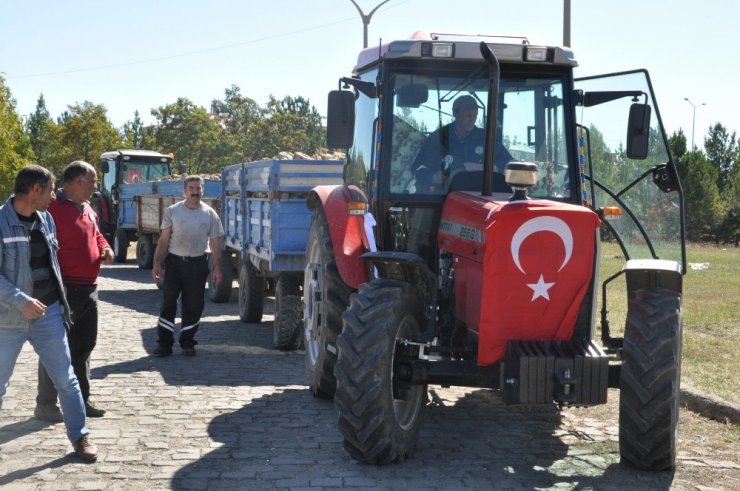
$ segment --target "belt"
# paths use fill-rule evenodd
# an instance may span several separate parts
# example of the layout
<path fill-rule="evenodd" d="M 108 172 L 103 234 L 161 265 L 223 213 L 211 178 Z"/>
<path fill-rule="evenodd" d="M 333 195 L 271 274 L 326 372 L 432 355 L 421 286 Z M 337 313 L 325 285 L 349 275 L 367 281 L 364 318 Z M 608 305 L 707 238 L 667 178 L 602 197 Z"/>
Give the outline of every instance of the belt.
<path fill-rule="evenodd" d="M 169 255 L 176 259 L 184 262 L 200 260 L 205 258 L 205 254 L 197 256 L 180 256 L 175 254 L 169 253 Z"/>

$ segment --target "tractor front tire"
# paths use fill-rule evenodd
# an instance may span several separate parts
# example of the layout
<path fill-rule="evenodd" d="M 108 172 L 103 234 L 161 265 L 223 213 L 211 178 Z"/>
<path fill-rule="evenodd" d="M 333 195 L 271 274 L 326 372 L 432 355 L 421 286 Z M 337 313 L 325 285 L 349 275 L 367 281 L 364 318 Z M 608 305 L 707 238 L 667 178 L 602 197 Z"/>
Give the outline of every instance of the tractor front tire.
<path fill-rule="evenodd" d="M 242 262 L 240 267 L 239 282 L 239 315 L 241 320 L 246 323 L 260 323 L 263 315 L 265 282 L 264 277 L 260 275 L 256 268 L 247 260 Z"/>
<path fill-rule="evenodd" d="M 619 428 L 620 455 L 624 461 L 644 470 L 660 471 L 675 467 L 679 410 L 682 327 L 681 295 L 671 289 L 638 289 L 629 302 L 624 341 L 620 381 Z"/>
<path fill-rule="evenodd" d="M 277 279 L 275 289 L 275 307 L 273 333 L 273 344 L 276 349 L 283 350 L 296 350 L 300 348 L 303 340 L 302 329 L 303 304 L 301 298 L 301 284 L 302 278 L 293 274 L 283 273 Z"/>
<path fill-rule="evenodd" d="M 419 342 L 424 324 L 424 306 L 410 284 L 396 280 L 376 279 L 361 286 L 358 293 L 351 295 L 350 305 L 343 317 L 344 321 L 343 330 L 338 339 L 339 356 L 335 369 L 337 388 L 334 399 L 338 414 L 338 424 L 344 440 L 344 447 L 353 459 L 370 464 L 384 464 L 403 461 L 411 455 L 418 441 L 423 409 L 426 399 L 427 385 L 407 385 L 399 383 L 400 374 L 409 372 L 403 365 L 413 361 L 412 357 L 404 358 L 405 351 L 397 342 L 402 339 Z"/>
<path fill-rule="evenodd" d="M 306 251 L 303 294 L 304 300 L 304 338 L 306 371 L 309 389 L 314 397 L 331 400 L 336 389 L 336 380 L 334 376 L 334 368 L 337 357 L 336 340 L 342 328 L 342 314 L 348 305 L 351 289 L 342 280 L 335 260 L 328 222 L 321 206 L 313 210 Z"/>
<path fill-rule="evenodd" d="M 119 229 L 115 232 L 113 241 L 114 259 L 116 263 L 125 263 L 127 258 L 127 250 L 130 244 L 130 242 L 126 233 L 124 230 Z"/>

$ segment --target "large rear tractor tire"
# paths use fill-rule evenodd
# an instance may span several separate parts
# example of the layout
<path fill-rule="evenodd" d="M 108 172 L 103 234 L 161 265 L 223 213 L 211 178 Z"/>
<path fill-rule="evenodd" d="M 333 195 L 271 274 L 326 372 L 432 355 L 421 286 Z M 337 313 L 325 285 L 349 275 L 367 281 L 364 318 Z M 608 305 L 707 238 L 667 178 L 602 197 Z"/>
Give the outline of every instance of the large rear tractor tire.
<path fill-rule="evenodd" d="M 263 315 L 265 284 L 265 279 L 249 261 L 243 261 L 240 266 L 239 283 L 239 315 L 241 320 L 246 323 L 260 323 Z"/>
<path fill-rule="evenodd" d="M 657 471 L 669 469 L 675 466 L 679 410 L 680 377 L 682 342 L 682 314 L 680 293 L 664 289 L 642 289 L 636 291 L 634 297 L 629 301 L 625 332 L 620 385 L 619 430 L 620 454 L 623 460 L 641 469 Z"/>
<path fill-rule="evenodd" d="M 152 269 L 155 249 L 152 234 L 143 234 L 138 237 L 136 248 L 136 254 L 137 264 L 139 268 L 148 270 Z"/>
<path fill-rule="evenodd" d="M 225 303 L 229 301 L 232 292 L 233 278 L 233 267 L 230 255 L 222 251 L 221 256 L 220 270 L 222 278 L 221 283 L 215 283 L 213 276 L 213 264 L 212 255 L 209 255 L 208 297 L 213 303 Z"/>
<path fill-rule="evenodd" d="M 127 256 L 127 250 L 130 244 L 128 237 L 124 230 L 119 229 L 115 232 L 113 241 L 114 259 L 116 263 L 125 263 Z"/>
<path fill-rule="evenodd" d="M 332 399 L 336 389 L 336 380 L 334 376 L 334 368 L 337 358 L 336 339 L 342 328 L 342 314 L 348 305 L 351 289 L 341 279 L 334 256 L 332 242 L 326 217 L 322 208 L 318 207 L 313 210 L 307 245 L 303 292 L 304 302 L 304 336 L 306 372 L 310 391 L 315 398 Z"/>
<path fill-rule="evenodd" d="M 427 386 L 404 384 L 402 378 L 410 373 L 409 364 L 418 350 L 409 350 L 400 345 L 399 340 L 421 342 L 424 323 L 424 307 L 411 285 L 400 281 L 385 279 L 376 279 L 360 286 L 359 292 L 351 296 L 350 305 L 343 317 L 344 321 L 343 330 L 338 339 L 339 356 L 335 369 L 337 388 L 334 399 L 338 414 L 338 425 L 344 439 L 344 447 L 355 460 L 370 464 L 384 464 L 403 461 L 411 455 L 418 441 L 423 409 L 426 399 Z"/>
<path fill-rule="evenodd" d="M 274 348 L 281 350 L 295 350 L 300 349 L 303 340 L 302 331 L 303 306 L 301 298 L 301 284 L 302 278 L 298 275 L 283 273 L 277 279 L 275 289 L 275 306 L 273 340 Z"/>

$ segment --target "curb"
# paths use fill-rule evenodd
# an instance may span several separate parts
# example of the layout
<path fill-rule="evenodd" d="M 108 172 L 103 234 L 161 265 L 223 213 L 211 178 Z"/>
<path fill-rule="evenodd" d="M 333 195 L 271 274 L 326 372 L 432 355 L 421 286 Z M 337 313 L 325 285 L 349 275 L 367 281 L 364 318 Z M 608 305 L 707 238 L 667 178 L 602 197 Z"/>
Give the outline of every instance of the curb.
<path fill-rule="evenodd" d="M 692 387 L 682 386 L 680 390 L 680 404 L 687 409 L 708 418 L 724 423 L 736 424 L 740 423 L 740 405 L 735 403 L 730 402 L 702 392 Z"/>

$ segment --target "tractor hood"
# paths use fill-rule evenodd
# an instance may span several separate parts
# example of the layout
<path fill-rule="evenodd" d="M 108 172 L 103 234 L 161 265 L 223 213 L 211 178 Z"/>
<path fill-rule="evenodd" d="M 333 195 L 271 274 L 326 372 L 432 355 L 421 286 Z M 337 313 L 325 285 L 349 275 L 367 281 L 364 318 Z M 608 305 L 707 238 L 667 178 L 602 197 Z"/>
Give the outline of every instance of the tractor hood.
<path fill-rule="evenodd" d="M 580 306 L 588 289 L 593 272 L 597 229 L 600 223 L 598 216 L 586 207 L 545 200 L 507 201 L 509 196 L 483 197 L 475 193 L 455 192 L 448 195 L 443 209 L 438 236 L 439 250 L 453 255 L 456 316 L 479 336 L 478 365 L 488 365 L 498 362 L 505 356 L 507 342 L 511 340 L 566 340 L 571 338 Z"/>

